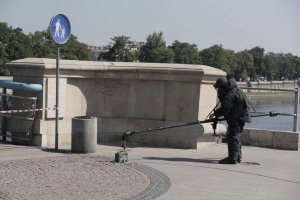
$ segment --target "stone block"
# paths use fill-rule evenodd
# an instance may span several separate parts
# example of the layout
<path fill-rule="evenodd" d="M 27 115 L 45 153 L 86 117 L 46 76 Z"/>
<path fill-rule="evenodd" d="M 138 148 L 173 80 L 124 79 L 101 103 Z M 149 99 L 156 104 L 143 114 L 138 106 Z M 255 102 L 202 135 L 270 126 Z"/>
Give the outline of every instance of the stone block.
<path fill-rule="evenodd" d="M 167 136 L 162 136 L 164 135 L 157 134 L 155 140 L 155 144 L 159 146 L 167 146 Z"/>
<path fill-rule="evenodd" d="M 99 132 L 99 131 L 98 129 L 97 136 L 97 143 L 108 142 L 117 141 L 113 139 L 117 138 L 113 135 L 116 133 L 109 133 Z M 121 136 L 118 137 L 121 138 Z"/>
<path fill-rule="evenodd" d="M 81 79 L 76 79 L 70 78 L 72 79 L 68 79 L 67 83 L 66 100 L 67 104 L 66 109 L 66 118 L 72 118 L 76 116 L 82 116 L 87 114 L 87 106 L 88 100 L 84 94 L 85 92 L 82 87 L 83 83 L 83 80 Z M 98 101 L 96 105 L 101 105 L 101 99 L 97 99 Z M 97 107 L 101 108 L 100 106 Z"/>
<path fill-rule="evenodd" d="M 167 84 L 167 88 L 166 95 L 167 93 L 166 106 L 166 120 L 169 121 L 187 122 L 194 121 L 198 120 L 199 102 L 199 84 L 195 83 L 183 82 L 170 82 Z"/>
<path fill-rule="evenodd" d="M 198 118 L 200 120 L 204 120 L 213 109 L 216 105 L 217 101 L 217 95 L 216 90 L 212 88 L 211 84 L 205 83 L 204 83 L 200 85 L 199 105 Z M 208 98 L 209 96 L 209 100 Z"/>
<path fill-rule="evenodd" d="M 134 81 L 132 84 L 130 94 L 130 117 L 133 118 L 156 119 L 162 119 L 164 118 L 165 100 L 165 87 L 164 82 L 154 81 Z"/>
<path fill-rule="evenodd" d="M 156 131 L 161 135 L 175 137 L 180 137 L 184 138 L 189 137 L 198 137 L 203 135 L 202 128 L 201 130 L 201 125 L 197 124 L 193 125 L 179 127 L 167 129 Z M 170 127 L 175 126 L 182 125 L 186 124 L 183 122 L 176 122 L 170 121 L 162 122 L 164 121 L 159 121 L 159 127 Z"/>
<path fill-rule="evenodd" d="M 127 131 L 128 121 L 128 119 L 126 118 L 98 118 L 98 133 L 99 131 L 102 132 L 119 133 L 123 133 Z"/>
<path fill-rule="evenodd" d="M 128 117 L 130 92 L 130 87 L 131 83 L 127 80 L 109 79 L 88 79 L 83 81 L 83 85 L 82 87 L 84 96 L 89 97 L 87 100 L 87 112 L 92 114 L 97 113 L 96 117 L 113 117 L 122 118 L 120 117 L 126 118 Z"/>
<path fill-rule="evenodd" d="M 118 118 L 128 118 L 129 114 L 130 98 L 130 88 L 131 82 L 130 82 L 126 80 L 110 80 L 110 84 L 107 84 L 106 89 L 107 90 L 102 92 L 105 97 L 105 105 L 104 103 L 105 109 L 105 114 L 102 116 L 106 116 Z"/>
<path fill-rule="evenodd" d="M 71 133 L 65 133 L 63 134 L 58 134 L 58 145 L 59 147 L 69 145 L 71 144 Z M 54 147 L 55 145 L 55 135 L 47 135 L 47 146 L 50 147 Z"/>
<path fill-rule="evenodd" d="M 48 145 L 48 135 L 46 134 L 40 135 L 41 137 L 41 143 L 40 141 L 41 147 L 47 147 Z"/>
<path fill-rule="evenodd" d="M 47 79 L 46 104 L 47 108 L 53 108 L 55 105 L 56 107 L 56 79 L 54 78 L 49 78 Z M 65 78 L 60 78 L 59 81 L 59 117 L 65 117 L 66 105 L 66 97 L 67 79 Z M 56 114 L 55 115 L 56 111 L 54 110 L 48 110 L 46 113 L 46 118 L 55 118 Z"/>
<path fill-rule="evenodd" d="M 157 122 L 156 120 L 140 119 L 128 119 L 128 125 L 127 130 L 130 131 L 139 131 L 149 129 L 153 129 L 159 127 L 157 126 Z M 156 133 L 156 131 L 154 131 L 151 133 Z"/>
<path fill-rule="evenodd" d="M 251 145 L 252 146 L 269 147 L 273 148 L 273 137 L 274 133 L 267 130 L 261 130 L 249 129 L 249 141 Z"/>
<path fill-rule="evenodd" d="M 152 145 L 156 145 L 156 135 L 157 137 L 156 133 L 152 133 L 148 132 L 147 133 L 135 134 L 128 140 L 141 144 Z"/>
<path fill-rule="evenodd" d="M 274 132 L 274 143 L 273 148 L 278 149 L 292 150 L 297 151 L 299 150 L 299 132 Z"/>
<path fill-rule="evenodd" d="M 67 119 L 63 120 L 59 120 L 59 125 L 58 129 L 59 127 L 58 133 L 61 134 L 70 134 L 71 132 L 71 119 Z M 55 121 L 53 120 L 49 121 L 47 121 L 47 131 L 48 135 L 55 135 Z M 71 141 L 70 139 L 72 138 L 69 138 L 70 142 Z"/>

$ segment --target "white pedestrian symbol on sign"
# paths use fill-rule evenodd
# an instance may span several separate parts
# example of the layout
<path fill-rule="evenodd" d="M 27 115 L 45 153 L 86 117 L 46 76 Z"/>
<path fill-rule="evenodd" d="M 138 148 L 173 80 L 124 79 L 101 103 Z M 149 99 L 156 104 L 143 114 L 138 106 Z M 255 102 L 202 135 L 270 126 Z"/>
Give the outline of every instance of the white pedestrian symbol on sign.
<path fill-rule="evenodd" d="M 60 20 L 59 18 L 55 24 L 55 32 L 54 37 L 59 37 L 60 33 L 59 35 L 59 31 L 63 28 L 61 28 Z"/>
<path fill-rule="evenodd" d="M 64 38 L 65 36 L 65 29 L 62 25 L 61 32 L 61 38 Z"/>

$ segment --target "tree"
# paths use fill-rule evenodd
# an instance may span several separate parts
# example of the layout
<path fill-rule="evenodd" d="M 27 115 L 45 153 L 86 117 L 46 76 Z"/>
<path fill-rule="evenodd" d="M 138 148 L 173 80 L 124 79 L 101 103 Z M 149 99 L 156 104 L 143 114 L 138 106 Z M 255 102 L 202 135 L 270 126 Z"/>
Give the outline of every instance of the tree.
<path fill-rule="evenodd" d="M 277 57 L 277 63 L 279 71 L 280 76 L 283 77 L 285 78 L 283 79 L 293 79 L 299 75 L 296 74 L 297 70 L 297 63 L 295 58 L 292 54 L 288 53 L 290 54 L 278 54 Z"/>
<path fill-rule="evenodd" d="M 177 40 L 175 40 L 172 45 L 171 48 L 173 51 L 175 56 L 174 58 L 174 62 L 177 63 L 195 64 L 199 64 L 201 63 L 200 54 L 199 56 L 197 45 L 193 44 L 186 43 L 182 43 Z"/>
<path fill-rule="evenodd" d="M 8 60 L 8 57 L 6 53 L 4 44 L 1 44 L 0 42 L 0 69 L 1 73 L 3 73 L 4 67 Z"/>
<path fill-rule="evenodd" d="M 253 57 L 253 61 L 254 69 L 257 75 L 258 74 L 260 76 L 264 76 L 265 78 L 266 74 L 266 69 L 263 61 L 264 59 L 264 49 L 257 46 L 253 48 L 249 51 L 251 53 Z"/>
<path fill-rule="evenodd" d="M 130 42 L 130 37 L 124 36 L 116 36 L 110 39 L 114 41 L 113 45 L 109 48 L 109 50 L 104 56 L 104 60 L 113 61 L 133 62 L 136 62 L 138 59 L 137 53 L 137 49 L 133 42 L 131 40 Z"/>
<path fill-rule="evenodd" d="M 8 27 L 7 23 L 2 23 L 1 21 L 0 26 L 0 72 L 1 72 L 0 74 L 4 74 L 4 68 L 5 64 L 9 61 L 9 56 L 7 52 L 7 47 L 11 38 L 12 32 L 12 28 L 10 27 Z"/>
<path fill-rule="evenodd" d="M 31 39 L 31 43 L 33 51 L 33 57 L 40 58 L 55 58 L 56 56 L 56 46 L 52 39 L 50 35 L 50 32 L 46 31 L 36 31 L 34 34 L 30 33 L 29 36 Z"/>
<path fill-rule="evenodd" d="M 173 63 L 174 58 L 174 54 L 172 50 L 168 48 L 155 48 L 157 49 L 153 49 L 147 53 L 146 62 L 161 63 Z"/>
<path fill-rule="evenodd" d="M 202 64 L 203 64 L 214 67 L 220 69 L 221 69 L 228 73 L 226 74 L 232 75 L 233 73 L 233 69 L 235 68 L 236 64 L 236 60 L 234 55 L 234 51 L 230 50 L 223 49 L 222 45 L 213 45 L 213 46 L 206 49 L 204 49 L 201 51 L 200 52 L 201 60 Z"/>
<path fill-rule="evenodd" d="M 270 53 L 266 55 L 265 54 L 263 62 L 265 67 L 265 74 L 267 78 L 267 80 L 271 81 L 275 79 L 276 79 L 276 75 L 278 74 L 278 70 L 277 61 L 274 55 L 275 54 Z"/>
<path fill-rule="evenodd" d="M 243 51 L 239 51 L 241 52 L 236 53 L 237 62 L 237 66 L 238 66 L 235 73 L 240 74 L 240 78 L 245 79 L 249 77 L 252 79 L 256 79 L 257 77 L 257 76 L 254 70 L 253 57 L 253 56 L 249 51 L 245 50 Z"/>
<path fill-rule="evenodd" d="M 166 47 L 166 43 L 163 37 L 163 33 L 162 32 L 158 32 L 158 33 L 155 32 L 151 34 L 147 37 L 146 41 L 147 41 L 146 45 L 148 49 L 150 49 L 165 48 Z"/>
<path fill-rule="evenodd" d="M 22 29 L 18 28 L 14 29 L 11 29 L 10 35 L 8 36 L 9 38 L 9 40 L 5 47 L 7 55 L 9 60 L 14 60 L 27 57 L 31 57 L 32 55 L 32 49 L 30 43 L 30 39 L 23 33 Z"/>
<path fill-rule="evenodd" d="M 299 80 L 300 76 L 300 57 L 294 56 L 294 60 L 296 68 L 296 74 L 294 74 L 294 78 L 298 78 Z"/>
<path fill-rule="evenodd" d="M 141 49 L 139 59 L 140 57 L 140 61 L 145 62 L 167 63 L 172 63 L 174 60 L 174 54 L 172 50 L 172 49 L 166 47 L 166 43 L 163 37 L 163 33 L 161 32 L 158 33 L 154 32 L 147 37 L 146 42 L 146 43 Z"/>
<path fill-rule="evenodd" d="M 87 45 L 83 43 L 80 43 L 77 39 L 77 37 L 72 34 L 71 35 L 68 41 L 68 42 L 63 45 L 62 44 L 61 51 L 62 55 L 61 56 L 62 59 L 79 60 L 90 60 L 90 52 Z"/>
<path fill-rule="evenodd" d="M 7 23 L 0 23 L 0 67 L 2 72 L 4 68 L 4 66 L 8 61 L 13 60 L 19 59 L 27 57 L 32 57 L 32 50 L 30 42 L 30 40 L 27 35 L 24 34 L 21 28 L 19 28 L 13 29 L 12 27 L 8 27 Z"/>

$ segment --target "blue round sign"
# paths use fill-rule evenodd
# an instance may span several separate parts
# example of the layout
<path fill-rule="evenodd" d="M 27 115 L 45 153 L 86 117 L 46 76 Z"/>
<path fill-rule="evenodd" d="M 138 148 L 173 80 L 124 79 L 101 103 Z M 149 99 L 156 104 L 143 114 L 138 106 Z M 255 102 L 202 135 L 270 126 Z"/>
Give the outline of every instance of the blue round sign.
<path fill-rule="evenodd" d="M 63 44 L 67 42 L 70 37 L 71 33 L 71 28 L 70 23 L 68 19 L 65 15 L 61 14 L 58 14 L 53 17 L 50 22 L 50 30 L 51 36 L 56 44 Z"/>

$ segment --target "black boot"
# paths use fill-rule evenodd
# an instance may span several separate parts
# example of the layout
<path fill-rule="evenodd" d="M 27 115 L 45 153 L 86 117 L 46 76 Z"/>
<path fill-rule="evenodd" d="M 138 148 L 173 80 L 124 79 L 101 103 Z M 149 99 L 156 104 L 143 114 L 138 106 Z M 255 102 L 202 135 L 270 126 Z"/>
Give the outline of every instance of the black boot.
<path fill-rule="evenodd" d="M 219 161 L 220 164 L 237 164 L 237 161 L 229 158 L 230 157 L 227 157 Z"/>

